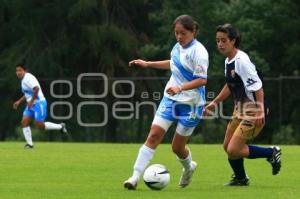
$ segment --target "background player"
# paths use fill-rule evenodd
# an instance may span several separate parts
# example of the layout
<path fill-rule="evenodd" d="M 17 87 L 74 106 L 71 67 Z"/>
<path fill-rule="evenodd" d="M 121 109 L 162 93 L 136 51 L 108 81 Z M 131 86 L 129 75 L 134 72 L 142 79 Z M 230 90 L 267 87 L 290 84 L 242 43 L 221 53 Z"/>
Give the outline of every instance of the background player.
<path fill-rule="evenodd" d="M 25 101 L 27 104 L 23 113 L 22 124 L 22 128 L 25 139 L 27 143 L 24 148 L 33 148 L 32 136 L 31 132 L 30 123 L 33 117 L 37 128 L 48 130 L 60 130 L 67 135 L 67 130 L 64 123 L 58 124 L 50 122 L 44 122 L 47 116 L 47 102 L 44 96 L 40 85 L 37 79 L 30 73 L 28 73 L 26 68 L 23 63 L 16 66 L 16 74 L 19 79 L 21 79 L 21 87 L 24 94 L 22 97 L 13 104 L 14 109 L 17 109 L 20 104 Z"/>

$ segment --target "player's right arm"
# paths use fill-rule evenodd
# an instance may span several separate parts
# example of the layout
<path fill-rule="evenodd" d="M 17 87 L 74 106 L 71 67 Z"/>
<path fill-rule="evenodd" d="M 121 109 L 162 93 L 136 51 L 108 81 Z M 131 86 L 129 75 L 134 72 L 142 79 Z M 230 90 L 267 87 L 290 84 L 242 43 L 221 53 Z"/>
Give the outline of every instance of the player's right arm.
<path fill-rule="evenodd" d="M 208 112 L 214 110 L 214 109 L 218 104 L 219 103 L 225 100 L 231 93 L 231 92 L 227 84 L 225 84 L 223 88 L 220 92 L 217 97 L 206 106 L 205 106 L 204 110 L 204 114 L 205 116 L 208 115 Z"/>
<path fill-rule="evenodd" d="M 148 68 L 165 69 L 170 69 L 170 60 L 156 61 L 146 61 L 139 59 L 135 60 L 133 60 L 129 62 L 129 66 L 134 66 L 136 65 L 144 68 Z"/>
<path fill-rule="evenodd" d="M 16 109 L 17 109 L 19 105 L 25 101 L 25 95 L 23 95 L 20 99 L 15 102 L 14 101 L 13 108 Z"/>

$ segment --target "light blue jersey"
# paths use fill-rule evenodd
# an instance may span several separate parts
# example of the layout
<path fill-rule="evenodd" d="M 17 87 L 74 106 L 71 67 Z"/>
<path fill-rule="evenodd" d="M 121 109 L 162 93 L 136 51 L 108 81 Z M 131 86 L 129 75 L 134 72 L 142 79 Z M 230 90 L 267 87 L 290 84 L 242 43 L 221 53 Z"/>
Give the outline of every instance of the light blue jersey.
<path fill-rule="evenodd" d="M 195 38 L 188 46 L 184 48 L 178 43 L 174 46 L 171 52 L 171 56 L 170 65 L 172 74 L 167 84 L 165 89 L 164 96 L 176 101 L 185 103 L 189 103 L 201 105 L 205 105 L 205 85 L 191 90 L 186 90 L 179 93 L 173 96 L 169 95 L 166 91 L 169 87 L 181 85 L 185 83 L 193 80 L 198 78 L 202 78 L 207 79 L 207 73 L 209 61 L 208 58 L 208 53 L 204 46 L 198 41 Z"/>
<path fill-rule="evenodd" d="M 171 55 L 170 65 L 172 74 L 165 88 L 164 94 L 164 98 L 162 100 L 156 113 L 156 115 L 162 118 L 166 119 L 170 121 L 177 121 L 181 124 L 186 127 L 194 127 L 198 125 L 201 118 L 202 117 L 203 107 L 205 104 L 205 86 L 201 86 L 197 88 L 189 90 L 185 90 L 173 96 L 167 93 L 166 90 L 170 87 L 174 86 L 178 86 L 191 81 L 195 79 L 200 78 L 207 79 L 207 71 L 209 62 L 208 59 L 208 53 L 204 46 L 198 41 L 195 38 L 189 45 L 184 48 L 178 43 L 174 46 Z"/>

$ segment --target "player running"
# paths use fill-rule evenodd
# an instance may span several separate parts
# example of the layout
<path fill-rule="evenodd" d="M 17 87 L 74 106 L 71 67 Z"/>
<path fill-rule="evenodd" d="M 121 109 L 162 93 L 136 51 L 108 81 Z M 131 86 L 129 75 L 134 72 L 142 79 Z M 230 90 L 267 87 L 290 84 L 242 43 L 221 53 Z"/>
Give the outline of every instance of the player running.
<path fill-rule="evenodd" d="M 255 66 L 250 60 L 247 54 L 239 49 L 238 48 L 241 42 L 241 37 L 235 28 L 229 24 L 225 24 L 217 27 L 216 36 L 216 40 L 219 51 L 227 57 L 225 61 L 225 75 L 226 83 L 221 91 L 216 98 L 205 107 L 205 115 L 210 111 L 214 109 L 217 104 L 223 101 L 231 94 L 234 100 L 234 109 L 232 119 L 229 121 L 225 135 L 224 142 L 224 149 L 228 155 L 228 160 L 230 165 L 234 172 L 232 180 L 225 185 L 234 186 L 242 186 L 249 185 L 249 179 L 245 172 L 244 165 L 244 158 L 254 159 L 257 158 L 266 158 L 270 163 L 272 167 L 272 172 L 274 176 L 280 171 L 281 163 L 281 150 L 278 146 L 268 147 L 262 147 L 245 144 L 250 140 L 256 137 L 261 131 L 265 123 L 265 116 L 267 113 L 264 103 L 264 93 L 262 80 L 259 76 Z"/>
<path fill-rule="evenodd" d="M 16 65 L 16 74 L 19 79 L 21 79 L 21 87 L 24 94 L 22 97 L 13 104 L 13 109 L 17 109 L 22 102 L 26 101 L 27 105 L 23 113 L 22 124 L 22 128 L 25 139 L 27 143 L 24 148 L 30 149 L 33 148 L 32 134 L 31 133 L 30 122 L 32 118 L 35 120 L 36 127 L 41 129 L 50 130 L 60 130 L 67 135 L 66 125 L 64 123 L 58 124 L 50 122 L 44 122 L 47 116 L 47 102 L 44 96 L 40 85 L 37 79 L 30 73 L 28 73 L 26 68 L 23 63 Z"/>
<path fill-rule="evenodd" d="M 208 58 L 208 53 L 204 46 L 195 38 L 198 32 L 198 25 L 191 16 L 185 15 L 180 15 L 174 22 L 174 30 L 177 41 L 171 52 L 171 59 L 162 61 L 145 61 L 140 59 L 129 62 L 129 66 L 136 65 L 145 68 L 171 69 L 172 74 L 165 88 L 164 95 L 153 120 L 149 134 L 144 144 L 140 149 L 133 168 L 133 174 L 129 179 L 124 182 L 124 187 L 128 189 L 136 189 L 137 184 L 143 172 L 153 157 L 157 147 L 163 139 L 165 134 L 173 122 L 177 122 L 177 127 L 172 143 L 172 148 L 183 168 L 182 174 L 178 185 L 183 188 L 187 186 L 191 181 L 192 176 L 197 166 L 196 162 L 192 160 L 192 155 L 190 150 L 186 145 L 188 140 L 195 128 L 199 123 L 202 116 L 203 108 L 205 101 L 205 87 L 207 80 Z"/>

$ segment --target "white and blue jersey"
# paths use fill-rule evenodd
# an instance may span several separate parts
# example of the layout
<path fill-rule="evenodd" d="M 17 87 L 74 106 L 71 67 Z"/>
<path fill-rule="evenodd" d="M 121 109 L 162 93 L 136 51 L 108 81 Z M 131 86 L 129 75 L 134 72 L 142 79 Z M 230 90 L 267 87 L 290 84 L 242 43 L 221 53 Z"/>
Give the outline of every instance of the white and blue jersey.
<path fill-rule="evenodd" d="M 173 96 L 167 93 L 166 91 L 169 87 L 178 86 L 191 81 L 195 79 L 200 78 L 207 79 L 207 71 L 209 62 L 208 59 L 208 53 L 204 46 L 198 41 L 195 38 L 187 47 L 183 47 L 178 43 L 174 46 L 171 52 L 170 67 L 172 74 L 165 88 L 164 94 L 164 98 L 162 100 L 156 113 L 156 115 L 161 117 L 170 121 L 177 121 L 183 125 L 187 127 L 193 127 L 197 126 L 202 116 L 203 107 L 205 104 L 205 86 L 201 86 L 197 88 L 189 90 L 185 90 Z"/>
<path fill-rule="evenodd" d="M 27 105 L 23 113 L 23 116 L 28 116 L 33 118 L 37 121 L 44 121 L 47 116 L 47 103 L 42 91 L 41 87 L 37 79 L 33 75 L 29 73 L 25 73 L 25 74 L 21 82 L 21 87 L 27 102 L 28 104 L 32 98 L 34 93 L 33 89 L 36 87 L 40 88 L 37 96 L 32 107 L 30 109 Z"/>
<path fill-rule="evenodd" d="M 201 86 L 197 88 L 183 91 L 176 95 L 172 96 L 167 93 L 166 89 L 173 86 L 178 86 L 191 81 L 198 78 L 202 78 L 207 79 L 207 71 L 209 62 L 208 59 L 208 53 L 204 46 L 198 41 L 195 38 L 188 46 L 184 48 L 178 43 L 172 48 L 171 55 L 170 66 L 172 74 L 167 84 L 163 95 L 169 98 L 178 102 L 189 103 L 201 105 L 205 105 L 205 86 Z"/>

